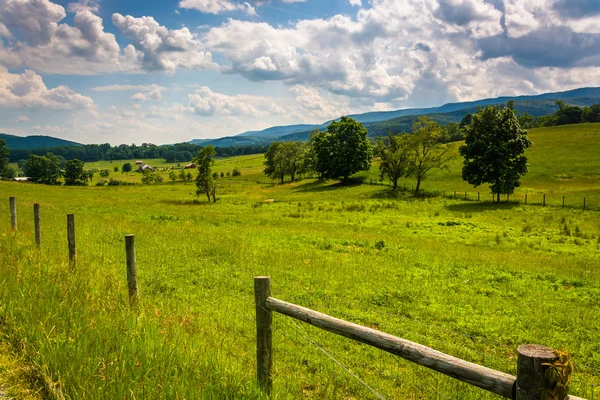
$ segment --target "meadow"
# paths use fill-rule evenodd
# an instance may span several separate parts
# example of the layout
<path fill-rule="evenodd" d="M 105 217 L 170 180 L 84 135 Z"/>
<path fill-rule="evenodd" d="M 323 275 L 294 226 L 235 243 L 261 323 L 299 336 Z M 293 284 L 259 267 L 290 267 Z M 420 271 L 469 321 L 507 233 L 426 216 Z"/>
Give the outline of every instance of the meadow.
<path fill-rule="evenodd" d="M 217 204 L 196 196 L 193 183 L 107 187 L 56 187 L 0 182 L 0 197 L 17 196 L 19 229 L 11 233 L 7 202 L 0 212 L 0 318 L 3 337 L 44 376 L 47 398 L 100 399 L 265 398 L 255 383 L 255 336 L 253 276 L 271 275 L 272 296 L 429 346 L 446 353 L 515 375 L 517 346 L 530 342 L 569 350 L 576 364 L 572 394 L 591 399 L 600 397 L 600 230 L 599 211 L 507 203 L 498 204 L 436 197 L 415 198 L 405 191 L 393 192 L 385 186 L 349 185 L 309 180 L 279 185 L 219 179 Z M 275 315 L 273 331 L 274 355 L 274 398 L 359 399 L 376 397 L 311 343 L 316 343 L 385 398 L 487 399 L 496 397 L 375 349 Z M 563 193 L 600 199 L 598 159 L 600 124 L 563 128 L 532 131 L 531 172 L 520 191 L 531 193 Z M 124 237 L 135 233 L 141 303 L 132 310 L 127 299 Z M 216 172 L 241 165 L 243 177 L 260 177 L 260 155 L 220 160 Z M 78 263 L 75 269 L 68 264 L 65 215 L 74 212 L 77 226 Z M 424 183 L 433 189 L 464 190 L 453 165 L 449 172 L 437 173 Z M 41 204 L 42 246 L 39 250 L 34 245 L 32 203 Z M 568 148 L 569 134 L 581 135 L 578 149 Z"/>

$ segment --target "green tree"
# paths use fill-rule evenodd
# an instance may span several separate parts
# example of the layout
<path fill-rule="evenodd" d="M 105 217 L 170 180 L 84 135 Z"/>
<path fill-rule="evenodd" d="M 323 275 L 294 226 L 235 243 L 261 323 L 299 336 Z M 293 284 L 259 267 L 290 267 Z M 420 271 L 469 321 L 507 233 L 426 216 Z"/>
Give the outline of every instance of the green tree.
<path fill-rule="evenodd" d="M 531 143 L 527 137 L 527 131 L 522 129 L 514 112 L 509 108 L 500 109 L 496 106 L 488 106 L 474 114 L 473 123 L 466 131 L 465 143 L 460 149 L 460 153 L 464 158 L 462 173 L 463 179 L 476 187 L 484 183 L 490 183 L 491 192 L 496 195 L 499 203 L 501 194 L 512 194 L 515 188 L 520 186 L 520 177 L 527 173 L 527 159 L 524 155 L 525 150 L 530 147 Z"/>
<path fill-rule="evenodd" d="M 119 171 L 119 167 L 118 166 L 114 166 L 113 169 L 114 172 L 118 172 Z"/>
<path fill-rule="evenodd" d="M 17 170 L 11 167 L 6 167 L 2 176 L 5 178 L 10 179 L 12 179 L 18 176 Z"/>
<path fill-rule="evenodd" d="M 415 189 L 415 194 L 419 193 L 421 182 L 426 179 L 428 173 L 433 169 L 443 169 L 447 168 L 447 163 L 456 157 L 451 146 L 444 144 L 445 138 L 445 131 L 438 123 L 422 115 L 413 125 L 412 132 L 409 143 L 412 153 L 411 165 L 409 169 L 409 174 L 415 177 L 417 181 Z"/>
<path fill-rule="evenodd" d="M 85 171 L 86 178 L 91 182 L 92 182 L 95 175 L 95 171 L 93 170 L 89 170 Z"/>
<path fill-rule="evenodd" d="M 301 142 L 277 142 L 270 145 L 265 155 L 265 166 L 264 173 L 273 179 L 280 179 L 283 184 L 285 175 L 290 175 L 291 182 L 295 180 L 296 176 L 302 169 L 304 161 L 303 160 L 306 150 L 306 145 Z"/>
<path fill-rule="evenodd" d="M 600 122 L 600 104 L 595 104 L 591 106 L 590 105 L 590 109 L 587 115 L 587 122 Z"/>
<path fill-rule="evenodd" d="M 281 180 L 281 184 L 284 182 L 285 174 L 285 170 L 283 160 L 280 149 L 283 144 L 282 142 L 275 142 L 270 145 L 265 154 L 264 169 L 263 173 L 272 179 L 276 179 Z"/>
<path fill-rule="evenodd" d="M 326 131 L 318 133 L 313 140 L 313 144 L 317 160 L 315 169 L 323 178 L 330 179 L 342 179 L 344 183 L 347 183 L 350 176 L 360 171 L 365 171 L 370 168 L 372 155 L 372 148 L 367 137 L 367 130 L 363 125 L 349 117 L 342 117 L 339 122 L 334 121 L 328 126 Z"/>
<path fill-rule="evenodd" d="M 131 172 L 133 168 L 132 167 L 131 163 L 124 163 L 122 167 L 122 171 L 123 173 L 127 173 Z"/>
<path fill-rule="evenodd" d="M 100 170 L 100 176 L 104 178 L 109 177 L 110 173 L 111 172 L 107 169 L 104 169 Z"/>
<path fill-rule="evenodd" d="M 387 139 L 381 139 L 376 143 L 375 152 L 380 158 L 380 179 L 382 180 L 386 175 L 390 180 L 395 191 L 398 185 L 398 181 L 401 177 L 406 176 L 410 169 L 412 158 L 410 135 L 406 134 L 396 135 L 389 133 Z"/>
<path fill-rule="evenodd" d="M 9 150 L 6 144 L 5 140 L 0 139 L 0 176 L 5 176 L 6 170 L 8 167 L 8 162 L 10 154 Z"/>
<path fill-rule="evenodd" d="M 232 176 L 241 176 L 242 174 L 239 168 L 238 167 L 234 167 L 233 171 L 232 172 Z"/>
<path fill-rule="evenodd" d="M 169 179 L 174 182 L 175 181 L 177 180 L 177 172 L 176 174 L 175 170 L 170 170 L 169 175 Z"/>
<path fill-rule="evenodd" d="M 210 203 L 211 199 L 211 195 L 214 203 L 216 201 L 216 186 L 215 181 L 212 176 L 212 166 L 215 164 L 216 152 L 212 145 L 208 145 L 199 151 L 198 156 L 193 161 L 197 166 L 198 174 L 196 178 L 197 194 L 205 193 Z"/>
<path fill-rule="evenodd" d="M 29 177 L 32 182 L 54 185 L 59 184 L 58 180 L 62 175 L 60 167 L 60 159 L 52 153 L 48 152 L 45 156 L 40 156 L 33 154 L 30 155 L 25 164 L 24 169 L 25 174 Z"/>
<path fill-rule="evenodd" d="M 84 167 L 85 163 L 77 159 L 73 159 L 75 160 L 66 161 L 65 166 L 64 172 L 65 184 L 67 186 L 86 186 L 89 175 L 89 171 L 84 171 Z"/>

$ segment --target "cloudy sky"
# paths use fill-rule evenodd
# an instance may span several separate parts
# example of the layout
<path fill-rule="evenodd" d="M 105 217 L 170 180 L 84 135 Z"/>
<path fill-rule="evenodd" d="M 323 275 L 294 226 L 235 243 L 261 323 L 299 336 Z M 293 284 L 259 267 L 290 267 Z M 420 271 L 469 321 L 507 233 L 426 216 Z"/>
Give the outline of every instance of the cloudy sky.
<path fill-rule="evenodd" d="M 196 138 L 219 137 L 281 124 L 320 123 L 343 114 L 424 106 L 503 95 L 530 94 L 600 85 L 600 0 L 121 0 L 82 0 L 75 2 L 56 0 L 0 0 L 0 131 L 19 135 L 43 134 L 89 143 L 172 143 Z"/>

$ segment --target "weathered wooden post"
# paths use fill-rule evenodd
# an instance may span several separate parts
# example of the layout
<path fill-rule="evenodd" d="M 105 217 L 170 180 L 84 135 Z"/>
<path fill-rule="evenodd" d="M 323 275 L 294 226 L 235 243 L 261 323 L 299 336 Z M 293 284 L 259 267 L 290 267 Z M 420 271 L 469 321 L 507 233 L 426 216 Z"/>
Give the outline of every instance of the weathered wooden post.
<path fill-rule="evenodd" d="M 546 204 L 546 196 L 544 193 L 543 198 L 543 206 L 547 205 Z"/>
<path fill-rule="evenodd" d="M 14 197 L 9 197 L 9 202 L 11 218 L 11 226 L 13 231 L 17 231 L 17 215 L 16 202 L 16 198 Z"/>
<path fill-rule="evenodd" d="M 565 196 L 562 196 L 562 208 L 564 208 L 565 204 Z"/>
<path fill-rule="evenodd" d="M 465 193 L 464 200 L 467 200 L 467 193 L 465 190 Z"/>
<path fill-rule="evenodd" d="M 529 194 L 525 194 L 525 205 L 527 205 L 528 195 Z"/>
<path fill-rule="evenodd" d="M 256 307 L 257 349 L 257 377 L 259 386 L 270 395 L 272 388 L 272 377 L 271 373 L 272 363 L 272 313 L 266 307 L 266 301 L 270 296 L 270 277 L 266 276 L 259 276 L 254 278 L 255 302 Z"/>
<path fill-rule="evenodd" d="M 134 238 L 133 234 L 125 235 L 126 255 L 127 273 L 127 277 L 129 293 L 129 299 L 131 304 L 136 304 L 139 298 L 138 283 L 137 279 L 136 258 Z"/>
<path fill-rule="evenodd" d="M 546 398 L 544 392 L 553 389 L 552 384 L 545 376 L 545 372 L 549 367 L 541 364 L 554 362 L 557 358 L 552 349 L 545 346 L 532 344 L 518 346 L 518 360 L 516 386 L 516 400 L 541 400 Z"/>
<path fill-rule="evenodd" d="M 586 199 L 584 196 L 583 201 L 583 210 L 587 209 L 586 208 Z"/>
<path fill-rule="evenodd" d="M 67 214 L 67 236 L 68 240 L 69 258 L 70 263 L 74 266 L 76 265 L 76 251 L 75 228 L 75 221 L 74 214 Z"/>
<path fill-rule="evenodd" d="M 41 240 L 40 219 L 40 205 L 37 203 L 33 203 L 34 220 L 35 240 L 38 247 L 38 249 L 41 245 Z"/>

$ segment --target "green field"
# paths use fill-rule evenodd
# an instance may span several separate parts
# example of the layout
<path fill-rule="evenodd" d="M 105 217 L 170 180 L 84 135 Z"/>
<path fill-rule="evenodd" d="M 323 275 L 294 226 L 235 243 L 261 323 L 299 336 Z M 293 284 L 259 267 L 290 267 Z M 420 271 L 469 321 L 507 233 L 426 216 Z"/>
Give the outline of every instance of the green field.
<path fill-rule="evenodd" d="M 283 186 L 226 180 L 219 180 L 217 204 L 206 203 L 191 183 L 113 187 L 56 187 L 0 182 L 0 198 L 18 197 L 19 230 L 11 233 L 7 201 L 0 211 L 0 318 L 3 335 L 72 399 L 126 399 L 263 398 L 255 384 L 255 336 L 253 276 L 271 275 L 272 296 L 402 337 L 504 372 L 516 374 L 516 347 L 529 342 L 567 349 L 574 356 L 576 367 L 572 393 L 588 399 L 600 397 L 600 232 L 599 211 L 508 203 L 468 202 L 446 198 L 414 198 L 403 192 L 394 195 L 386 186 L 344 185 L 306 180 Z M 309 337 L 385 398 L 478 399 L 496 397 L 373 348 L 274 315 L 274 398 L 357 399 L 376 397 L 308 341 Z M 600 124 L 533 130 L 530 135 L 536 146 L 530 151 L 531 170 L 519 192 L 534 195 L 545 193 L 600 202 L 600 140 Z M 135 233 L 141 297 L 139 309 L 130 309 L 127 299 L 124 234 Z M 475 191 L 458 180 L 459 161 L 449 172 L 436 174 L 425 182 L 426 189 Z M 239 165 L 245 177 L 260 177 L 261 155 L 220 160 L 215 170 L 228 171 Z M 66 216 L 74 212 L 77 223 L 78 266 L 73 270 L 67 261 Z M 32 202 L 39 202 L 42 210 L 42 248 L 38 252 L 33 241 Z"/>

